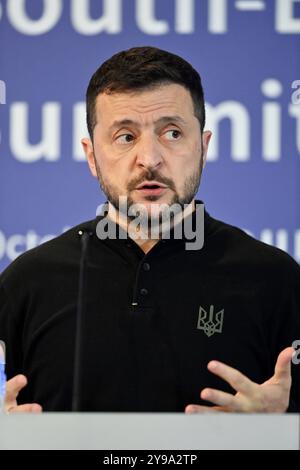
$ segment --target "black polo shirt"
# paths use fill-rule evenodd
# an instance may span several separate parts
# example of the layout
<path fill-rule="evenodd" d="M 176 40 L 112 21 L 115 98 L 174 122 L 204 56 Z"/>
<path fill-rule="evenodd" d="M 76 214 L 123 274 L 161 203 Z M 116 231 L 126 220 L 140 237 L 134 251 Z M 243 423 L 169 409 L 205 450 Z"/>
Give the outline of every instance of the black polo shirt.
<path fill-rule="evenodd" d="M 0 338 L 7 343 L 7 373 L 9 378 L 19 373 L 26 374 L 29 384 L 20 396 L 20 402 L 39 402 L 46 411 L 62 411 L 71 409 L 73 377 L 75 322 L 76 314 L 81 243 L 78 229 L 87 230 L 92 233 L 89 242 L 85 274 L 85 305 L 82 329 L 82 370 L 81 409 L 93 411 L 184 411 L 185 406 L 191 403 L 208 404 L 201 400 L 199 394 L 204 387 L 211 387 L 231 392 L 230 386 L 207 370 L 207 363 L 215 358 L 239 370 L 257 383 L 262 383 L 273 375 L 275 362 L 280 351 L 300 337 L 300 266 L 289 256 L 280 250 L 257 241 L 237 228 L 216 220 L 205 213 L 205 241 L 202 250 L 186 250 L 184 239 L 160 240 L 146 255 L 132 239 L 112 239 L 100 240 L 95 233 L 98 219 L 77 226 L 53 240 L 25 253 L 9 266 L 0 277 Z M 293 410 L 300 410 L 300 393 L 299 366 L 293 365 Z"/>

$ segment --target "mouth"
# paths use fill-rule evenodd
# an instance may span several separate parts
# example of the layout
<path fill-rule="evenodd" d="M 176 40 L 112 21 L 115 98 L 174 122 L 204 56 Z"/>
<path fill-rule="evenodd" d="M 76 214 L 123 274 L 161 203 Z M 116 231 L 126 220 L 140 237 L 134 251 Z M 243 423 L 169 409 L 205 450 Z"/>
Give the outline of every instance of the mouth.
<path fill-rule="evenodd" d="M 143 183 L 136 187 L 136 191 L 145 196 L 158 196 L 162 194 L 167 188 L 167 186 L 162 184 L 155 181 L 146 181 L 148 182 L 143 182 Z"/>

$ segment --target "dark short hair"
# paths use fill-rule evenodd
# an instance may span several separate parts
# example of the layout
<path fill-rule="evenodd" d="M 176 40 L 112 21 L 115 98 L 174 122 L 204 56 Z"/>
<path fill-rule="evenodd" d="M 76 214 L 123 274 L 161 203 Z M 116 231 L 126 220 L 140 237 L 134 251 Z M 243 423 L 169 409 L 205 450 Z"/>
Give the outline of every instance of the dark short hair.
<path fill-rule="evenodd" d="M 86 95 L 87 117 L 87 125 L 89 133 L 92 138 L 96 120 L 95 106 L 97 96 L 101 93 L 110 93 L 149 89 L 159 85 L 171 83 L 179 84 L 186 88 L 190 92 L 193 102 L 195 115 L 199 121 L 202 132 L 205 125 L 205 116 L 204 95 L 200 75 L 188 62 L 179 56 L 164 50 L 152 47 L 136 47 L 128 50 L 122 51 L 114 55 L 100 66 L 92 76 L 88 86 Z"/>

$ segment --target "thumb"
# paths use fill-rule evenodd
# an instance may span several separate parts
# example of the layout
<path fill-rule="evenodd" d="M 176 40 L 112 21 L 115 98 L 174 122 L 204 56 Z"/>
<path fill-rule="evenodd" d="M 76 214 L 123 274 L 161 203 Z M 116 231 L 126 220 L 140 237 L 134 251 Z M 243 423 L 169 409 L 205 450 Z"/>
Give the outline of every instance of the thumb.
<path fill-rule="evenodd" d="M 27 379 L 24 375 L 20 374 L 7 381 L 6 388 L 6 394 L 5 399 L 7 407 L 8 406 L 13 406 L 16 404 L 16 400 L 19 393 L 21 389 L 25 387 L 27 384 Z"/>
<path fill-rule="evenodd" d="M 277 361 L 275 367 L 274 377 L 273 377 L 276 382 L 280 382 L 290 380 L 291 378 L 291 360 L 293 355 L 295 351 L 293 347 L 288 347 L 281 351 L 277 359 Z"/>

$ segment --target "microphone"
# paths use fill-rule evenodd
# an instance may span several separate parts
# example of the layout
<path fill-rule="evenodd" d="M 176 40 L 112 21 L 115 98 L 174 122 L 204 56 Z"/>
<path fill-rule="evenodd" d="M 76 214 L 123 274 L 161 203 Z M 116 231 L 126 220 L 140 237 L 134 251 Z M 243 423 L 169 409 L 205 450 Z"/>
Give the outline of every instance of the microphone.
<path fill-rule="evenodd" d="M 81 239 L 81 251 L 79 275 L 78 295 L 76 316 L 75 331 L 74 358 L 73 381 L 72 406 L 72 411 L 76 412 L 80 411 L 82 375 L 82 327 L 84 315 L 86 298 L 85 296 L 86 282 L 85 275 L 87 260 L 89 238 L 92 236 L 92 232 L 81 229 L 77 232 Z"/>

